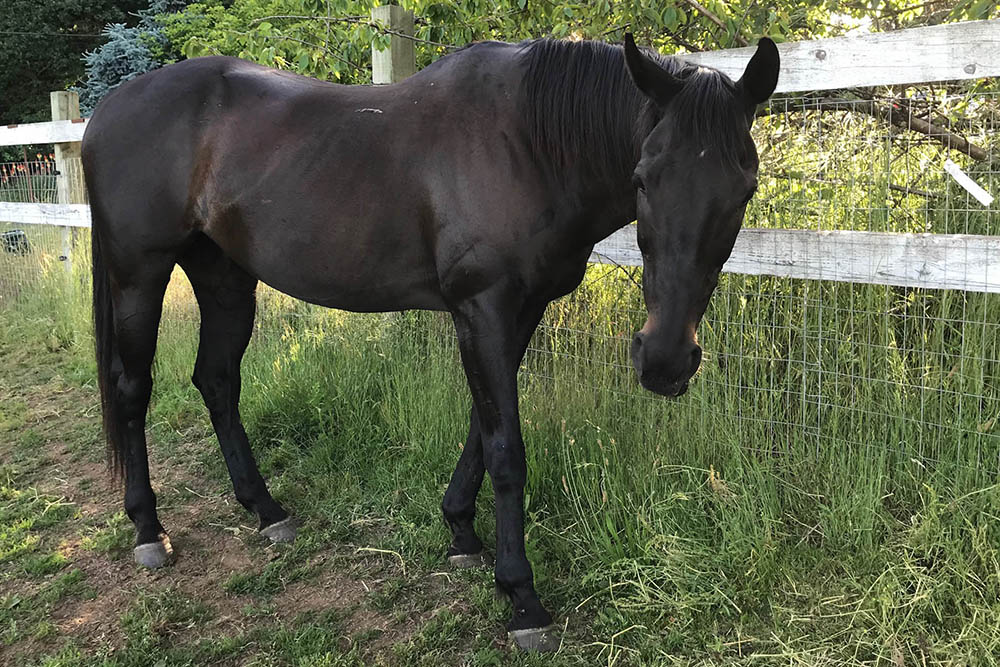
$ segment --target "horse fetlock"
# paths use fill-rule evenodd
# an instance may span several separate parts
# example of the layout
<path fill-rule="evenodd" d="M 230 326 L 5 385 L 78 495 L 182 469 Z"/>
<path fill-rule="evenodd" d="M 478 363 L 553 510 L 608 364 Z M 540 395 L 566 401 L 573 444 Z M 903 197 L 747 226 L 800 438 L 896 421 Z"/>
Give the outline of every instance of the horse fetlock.
<path fill-rule="evenodd" d="M 145 493 L 126 494 L 124 505 L 126 514 L 136 527 L 137 537 L 137 544 L 148 543 L 156 541 L 164 530 L 157 516 L 156 507 L 156 495 L 150 490 Z"/>
<path fill-rule="evenodd" d="M 513 608 L 512 618 L 507 627 L 508 631 L 548 627 L 552 622 L 552 617 L 541 603 L 533 586 L 530 567 L 527 567 L 527 576 L 520 572 L 517 578 L 509 575 L 503 576 L 499 561 L 495 573 L 496 593 L 508 598 Z"/>
<path fill-rule="evenodd" d="M 551 626 L 553 620 L 551 615 L 542 605 L 532 589 L 529 595 L 520 595 L 516 592 L 509 594 L 513 609 L 512 618 L 506 627 L 509 632 L 520 630 L 543 628 Z"/>
<path fill-rule="evenodd" d="M 453 557 L 464 556 L 477 556 L 483 552 L 483 543 L 469 526 L 468 531 L 456 532 L 453 527 L 453 538 L 446 555 L 448 556 L 449 560 Z"/>
<path fill-rule="evenodd" d="M 444 504 L 442 508 L 445 522 L 448 526 L 453 537 L 447 553 L 450 560 L 453 556 L 470 555 L 476 555 L 483 551 L 483 543 L 475 532 L 472 512 L 465 511 L 454 514 L 449 513 L 448 509 Z"/>

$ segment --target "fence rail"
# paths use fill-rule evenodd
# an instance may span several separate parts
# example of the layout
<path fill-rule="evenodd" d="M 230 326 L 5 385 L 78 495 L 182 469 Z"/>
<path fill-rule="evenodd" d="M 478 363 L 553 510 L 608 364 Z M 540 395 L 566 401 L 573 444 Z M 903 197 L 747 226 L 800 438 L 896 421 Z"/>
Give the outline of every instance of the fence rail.
<path fill-rule="evenodd" d="M 729 273 L 933 289 L 953 289 L 975 292 L 1000 293 L 1000 237 L 979 235 L 887 233 L 881 232 L 742 229 L 732 254 L 722 270 Z M 618 231 L 595 248 L 591 261 L 626 266 L 642 266 L 642 259 L 637 247 L 635 226 L 629 226 Z"/>
<path fill-rule="evenodd" d="M 88 118 L 69 120 L 59 120 L 34 123 L 0 126 L 0 146 L 65 143 L 80 142 L 83 136 Z"/>
<path fill-rule="evenodd" d="M 68 227 L 89 228 L 91 224 L 90 207 L 86 204 L 33 203 L 32 202 L 18 203 L 0 201 L 0 222 L 20 224 L 49 225 Z"/>
<path fill-rule="evenodd" d="M 984 78 L 1000 75 L 1000 18 L 923 27 L 896 31 L 787 43 L 778 46 L 782 63 L 776 93 L 833 90 L 844 88 L 923 83 Z M 735 80 L 741 76 L 754 48 L 748 47 L 684 55 L 683 58 L 693 63 L 722 70 Z"/>

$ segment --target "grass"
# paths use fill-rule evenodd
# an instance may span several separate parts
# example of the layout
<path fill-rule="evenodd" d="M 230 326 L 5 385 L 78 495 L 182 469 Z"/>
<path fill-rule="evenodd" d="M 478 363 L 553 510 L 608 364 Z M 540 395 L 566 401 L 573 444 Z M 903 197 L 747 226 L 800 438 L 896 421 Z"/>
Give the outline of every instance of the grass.
<path fill-rule="evenodd" d="M 714 302 L 702 343 L 714 353 L 682 402 L 640 395 L 631 385 L 619 331 L 629 331 L 642 311 L 621 277 L 596 268 L 578 294 L 552 307 L 521 373 L 522 409 L 529 455 L 528 544 L 539 590 L 567 630 L 568 644 L 554 664 L 930 664 L 988 664 L 1000 649 L 1000 506 L 1000 488 L 985 456 L 996 440 L 982 423 L 994 400 L 990 386 L 976 384 L 990 362 L 943 372 L 975 346 L 995 344 L 990 327 L 965 327 L 960 337 L 948 332 L 947 315 L 957 309 L 987 318 L 992 298 L 902 294 L 887 288 L 855 288 L 851 312 L 844 310 L 846 288 L 764 281 L 753 290 L 732 276 Z M 251 561 L 218 578 L 205 592 L 162 587 L 114 609 L 117 645 L 74 640 L 45 618 L 59 601 L 82 594 L 38 587 L 28 617 L 14 609 L 10 646 L 28 645 L 42 664 L 137 664 L 153 650 L 169 665 L 238 659 L 246 664 L 509 664 L 534 664 L 535 657 L 513 657 L 496 637 L 509 610 L 493 599 L 489 573 L 449 574 L 445 593 L 435 588 L 447 537 L 437 510 L 464 435 L 468 401 L 447 321 L 435 314 L 361 316 L 301 307 L 271 292 L 261 294 L 262 323 L 244 363 L 243 415 L 271 490 L 304 523 L 298 543 L 275 552 L 254 538 L 252 520 L 235 505 L 195 522 L 173 538 L 194 558 L 211 559 L 215 545 L 198 535 L 228 529 Z M 3 582 L 10 585 L 72 574 L 75 557 L 60 557 L 48 535 L 68 530 L 79 537 L 82 553 L 128 567 L 131 527 L 116 506 L 85 520 L 31 475 L 58 434 L 33 420 L 30 399 L 5 398 L 1 423 L 13 462 L 0 509 Z M 187 481 L 158 492 L 168 530 L 174 513 L 227 497 L 228 482 L 196 392 L 187 379 L 196 344 L 194 321 L 184 315 L 186 287 L 175 284 L 162 330 L 150 418 L 153 456 L 185 471 Z M 69 293 L 63 306 L 55 297 L 25 299 L 0 314 L 0 349 L 22 388 L 74 387 L 94 400 L 85 313 L 72 312 L 84 299 Z M 356 580 L 381 582 L 350 605 L 279 618 L 283 595 L 297 589 L 332 593 Z M 770 291 L 784 290 L 787 312 L 771 320 L 776 335 L 762 336 L 745 313 L 763 308 Z M 836 354 L 838 374 L 872 379 L 847 388 L 794 358 Z M 887 323 L 881 302 L 934 312 L 934 317 Z M 219 624 L 218 598 L 239 601 L 239 628 Z M 487 484 L 480 505 L 480 533 L 492 538 L 491 495 Z M 95 459 L 100 446 L 92 437 L 67 449 L 80 459 Z M 906 335 L 947 353 L 931 356 L 915 345 L 891 344 Z M 358 613 L 387 619 L 387 628 L 358 627 Z M 97 429 L 93 406 L 76 428 Z M 49 347 L 43 333 L 52 331 L 66 343 Z M 100 492 L 91 480 L 79 491 L 84 497 Z M 47 369 L 35 369 L 40 356 L 58 361 Z"/>

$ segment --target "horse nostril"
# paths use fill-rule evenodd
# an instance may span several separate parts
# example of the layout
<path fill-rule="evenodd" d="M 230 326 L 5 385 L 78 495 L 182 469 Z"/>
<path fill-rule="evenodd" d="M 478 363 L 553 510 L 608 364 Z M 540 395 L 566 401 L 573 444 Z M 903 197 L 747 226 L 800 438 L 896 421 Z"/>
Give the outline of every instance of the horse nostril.
<path fill-rule="evenodd" d="M 643 369 L 642 355 L 640 354 L 643 338 L 641 333 L 636 333 L 633 337 L 631 344 L 630 355 L 634 367 L 641 377 Z"/>
<path fill-rule="evenodd" d="M 692 375 L 697 371 L 700 365 L 702 358 L 702 351 L 700 347 L 696 345 L 691 353 L 691 365 L 690 367 Z"/>

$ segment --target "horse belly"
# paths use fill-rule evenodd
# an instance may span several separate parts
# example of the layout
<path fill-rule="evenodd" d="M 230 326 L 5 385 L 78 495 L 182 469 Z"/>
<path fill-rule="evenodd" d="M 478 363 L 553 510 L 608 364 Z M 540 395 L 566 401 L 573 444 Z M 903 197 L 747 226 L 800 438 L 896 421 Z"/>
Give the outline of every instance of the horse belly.
<path fill-rule="evenodd" d="M 356 312 L 380 312 L 413 309 L 445 310 L 438 277 L 432 260 L 427 257 L 417 234 L 401 232 L 402 224 L 392 231 L 379 224 L 380 229 L 366 228 L 365 222 L 371 225 L 372 217 L 303 218 L 304 213 L 271 220 L 254 217 L 222 225 L 210 225 L 204 231 L 230 256 L 258 279 L 280 291 L 309 303 Z"/>

